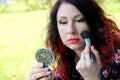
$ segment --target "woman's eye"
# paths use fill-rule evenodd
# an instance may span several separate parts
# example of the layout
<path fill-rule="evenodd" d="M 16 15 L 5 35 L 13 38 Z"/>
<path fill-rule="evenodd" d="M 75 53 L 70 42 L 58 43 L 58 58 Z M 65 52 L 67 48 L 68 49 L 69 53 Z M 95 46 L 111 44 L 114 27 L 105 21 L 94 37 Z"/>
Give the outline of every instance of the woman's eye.
<path fill-rule="evenodd" d="M 86 20 L 83 18 L 76 20 L 76 22 L 84 22 Z"/>
<path fill-rule="evenodd" d="M 67 22 L 58 22 L 61 24 L 67 24 Z"/>

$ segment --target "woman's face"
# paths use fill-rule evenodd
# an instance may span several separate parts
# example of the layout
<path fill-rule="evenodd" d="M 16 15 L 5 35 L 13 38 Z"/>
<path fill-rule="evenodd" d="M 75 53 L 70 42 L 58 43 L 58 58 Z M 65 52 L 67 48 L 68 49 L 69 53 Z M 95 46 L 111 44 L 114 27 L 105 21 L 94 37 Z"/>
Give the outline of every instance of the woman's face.
<path fill-rule="evenodd" d="M 80 34 L 82 31 L 87 30 L 89 31 L 89 28 L 85 20 L 83 15 L 82 14 L 76 7 L 71 4 L 67 3 L 62 3 L 58 10 L 57 17 L 57 25 L 59 33 L 59 34 L 64 45 L 65 45 L 71 49 L 75 51 L 77 50 L 81 50 L 80 51 L 84 49 L 85 45 L 85 43 Z"/>

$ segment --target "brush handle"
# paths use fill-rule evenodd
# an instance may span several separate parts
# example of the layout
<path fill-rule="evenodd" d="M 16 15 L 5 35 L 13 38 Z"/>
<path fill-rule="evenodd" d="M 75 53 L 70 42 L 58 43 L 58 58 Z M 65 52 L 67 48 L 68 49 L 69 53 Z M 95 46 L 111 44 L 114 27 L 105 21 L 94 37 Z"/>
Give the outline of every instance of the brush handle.
<path fill-rule="evenodd" d="M 94 62 L 95 64 L 95 57 L 92 51 L 91 50 L 90 48 L 90 58 L 93 64 Z"/>
<path fill-rule="evenodd" d="M 90 58 L 93 64 L 94 62 L 95 64 L 95 57 L 92 51 L 91 52 L 91 48 L 90 49 Z M 91 39 L 87 38 L 85 40 L 86 45 L 89 45 L 91 47 L 91 44 L 90 40 Z"/>

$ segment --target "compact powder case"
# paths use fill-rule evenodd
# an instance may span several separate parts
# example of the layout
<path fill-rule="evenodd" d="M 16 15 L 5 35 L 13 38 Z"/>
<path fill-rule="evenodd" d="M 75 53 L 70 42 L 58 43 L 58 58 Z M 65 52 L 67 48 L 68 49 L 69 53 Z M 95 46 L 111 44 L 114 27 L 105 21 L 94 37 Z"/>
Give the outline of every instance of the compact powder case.
<path fill-rule="evenodd" d="M 53 53 L 50 49 L 45 47 L 42 47 L 38 49 L 35 55 L 35 57 L 38 62 L 39 63 L 43 63 L 44 66 L 42 67 L 48 67 L 49 68 L 48 72 L 49 70 L 51 73 L 50 77 L 49 75 L 50 79 L 48 80 L 53 80 L 54 79 L 54 75 L 53 72 L 49 67 L 54 61 L 54 57 Z"/>

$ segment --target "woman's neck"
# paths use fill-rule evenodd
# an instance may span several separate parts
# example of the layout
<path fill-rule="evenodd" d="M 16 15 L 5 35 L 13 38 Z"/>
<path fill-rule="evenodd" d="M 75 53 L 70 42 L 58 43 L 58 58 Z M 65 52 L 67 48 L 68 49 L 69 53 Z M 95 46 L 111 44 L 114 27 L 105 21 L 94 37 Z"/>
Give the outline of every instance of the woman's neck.
<path fill-rule="evenodd" d="M 79 60 L 81 56 L 81 52 L 84 50 L 84 47 L 79 50 L 75 50 L 75 54 L 76 52 L 75 57 L 75 62 L 76 64 Z"/>
<path fill-rule="evenodd" d="M 74 60 L 77 65 L 78 60 L 79 62 L 80 57 L 76 54 L 75 56 L 75 60 Z"/>

